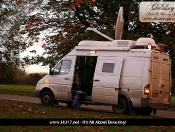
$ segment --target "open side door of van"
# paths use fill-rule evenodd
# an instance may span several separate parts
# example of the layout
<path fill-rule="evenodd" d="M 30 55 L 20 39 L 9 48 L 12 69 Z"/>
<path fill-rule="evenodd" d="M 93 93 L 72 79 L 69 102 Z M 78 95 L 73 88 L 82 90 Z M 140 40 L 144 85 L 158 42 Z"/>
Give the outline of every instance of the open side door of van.
<path fill-rule="evenodd" d="M 98 57 L 98 61 L 96 66 L 96 70 L 94 75 L 94 79 L 92 93 L 92 102 L 96 102 L 100 103 L 111 104 L 117 105 L 118 103 L 118 96 L 119 84 L 121 72 L 123 60 L 123 58 L 115 57 Z"/>

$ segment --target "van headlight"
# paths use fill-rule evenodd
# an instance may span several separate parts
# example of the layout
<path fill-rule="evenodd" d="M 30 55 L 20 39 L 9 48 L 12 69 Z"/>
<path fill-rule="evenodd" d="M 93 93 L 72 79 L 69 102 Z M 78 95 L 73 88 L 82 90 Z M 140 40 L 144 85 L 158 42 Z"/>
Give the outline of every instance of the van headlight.
<path fill-rule="evenodd" d="M 49 84 L 49 79 L 45 79 L 44 82 L 44 84 Z"/>

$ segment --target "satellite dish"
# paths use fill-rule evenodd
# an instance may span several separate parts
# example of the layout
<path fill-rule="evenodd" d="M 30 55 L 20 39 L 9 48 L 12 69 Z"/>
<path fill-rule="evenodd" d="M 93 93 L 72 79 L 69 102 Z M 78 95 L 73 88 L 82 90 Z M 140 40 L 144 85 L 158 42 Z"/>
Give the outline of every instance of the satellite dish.
<path fill-rule="evenodd" d="M 116 25 L 115 34 L 115 40 L 121 40 L 123 27 L 124 22 L 123 15 L 123 7 L 120 7 L 118 14 Z"/>

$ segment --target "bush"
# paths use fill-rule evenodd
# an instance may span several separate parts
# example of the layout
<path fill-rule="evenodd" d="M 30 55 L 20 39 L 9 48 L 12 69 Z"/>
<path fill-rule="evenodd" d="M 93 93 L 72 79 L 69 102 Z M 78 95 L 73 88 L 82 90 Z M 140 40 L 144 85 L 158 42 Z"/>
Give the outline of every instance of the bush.
<path fill-rule="evenodd" d="M 172 79 L 172 87 L 171 91 L 172 95 L 175 95 L 175 79 Z"/>
<path fill-rule="evenodd" d="M 15 67 L 14 66 L 10 66 L 6 64 L 1 62 L 0 65 L 0 84 L 13 84 L 14 82 L 15 74 L 16 74 L 14 70 Z"/>
<path fill-rule="evenodd" d="M 36 85 L 36 84 L 42 77 L 46 75 L 46 73 L 31 73 L 29 74 L 25 72 L 26 71 L 18 67 L 14 66 L 10 66 L 4 63 L 0 63 L 0 84 L 19 84 L 26 85 L 24 84 L 29 85 Z"/>
<path fill-rule="evenodd" d="M 28 76 L 28 80 L 29 78 L 28 82 L 29 84 L 27 85 L 36 85 L 39 80 L 44 76 L 47 74 L 39 73 L 41 74 L 37 73 L 30 73 Z"/>

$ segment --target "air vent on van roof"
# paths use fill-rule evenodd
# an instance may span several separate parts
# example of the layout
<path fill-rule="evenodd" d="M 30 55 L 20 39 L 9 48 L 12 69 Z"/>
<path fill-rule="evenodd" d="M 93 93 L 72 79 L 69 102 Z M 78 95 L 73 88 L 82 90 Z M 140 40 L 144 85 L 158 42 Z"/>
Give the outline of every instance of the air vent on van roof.
<path fill-rule="evenodd" d="M 129 41 L 117 41 L 117 47 L 128 47 L 129 45 Z"/>
<path fill-rule="evenodd" d="M 134 43 L 133 42 L 132 40 L 115 40 L 111 42 L 109 46 L 116 46 L 118 48 L 124 48 L 131 49 L 132 48 Z"/>

